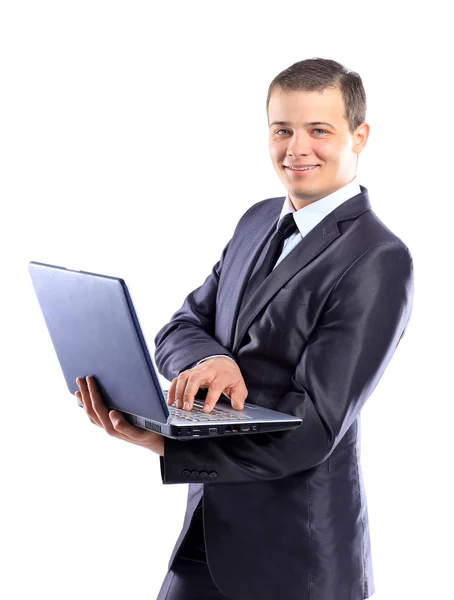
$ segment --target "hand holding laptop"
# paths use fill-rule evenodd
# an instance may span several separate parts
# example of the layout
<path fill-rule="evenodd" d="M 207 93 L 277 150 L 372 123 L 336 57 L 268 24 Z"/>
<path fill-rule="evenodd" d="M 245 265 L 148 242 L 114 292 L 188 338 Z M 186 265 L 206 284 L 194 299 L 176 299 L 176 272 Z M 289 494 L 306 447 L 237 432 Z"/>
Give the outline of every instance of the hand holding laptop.
<path fill-rule="evenodd" d="M 167 405 L 172 405 L 177 400 L 177 407 L 189 411 L 193 408 L 195 394 L 196 395 L 200 387 L 208 387 L 208 391 L 204 402 L 203 413 L 210 413 L 218 401 L 222 393 L 230 399 L 232 407 L 237 410 L 242 410 L 248 393 L 245 383 L 238 365 L 228 357 L 214 357 L 203 362 L 190 369 L 183 371 L 172 381 L 168 392 Z"/>
<path fill-rule="evenodd" d="M 109 410 L 103 402 L 93 377 L 87 377 L 87 381 L 82 378 L 78 378 L 76 382 L 80 390 L 75 392 L 76 397 L 82 402 L 85 411 L 92 422 L 102 428 L 110 435 L 117 438 L 146 448 L 164 457 L 164 437 L 152 431 L 149 431 L 131 424 L 123 417 L 119 411 L 113 410 Z"/>

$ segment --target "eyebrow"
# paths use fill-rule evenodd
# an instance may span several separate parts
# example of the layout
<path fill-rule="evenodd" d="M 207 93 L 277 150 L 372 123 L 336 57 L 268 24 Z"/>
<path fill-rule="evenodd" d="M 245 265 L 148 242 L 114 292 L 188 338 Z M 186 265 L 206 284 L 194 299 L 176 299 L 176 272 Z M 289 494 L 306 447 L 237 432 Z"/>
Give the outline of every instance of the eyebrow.
<path fill-rule="evenodd" d="M 302 124 L 306 127 L 322 125 L 328 126 L 333 129 L 334 129 L 335 131 L 336 127 L 329 123 L 324 121 L 316 121 L 312 122 L 309 122 Z M 269 125 L 270 129 L 273 125 L 286 126 L 290 126 L 291 124 L 290 122 L 284 121 L 274 121 Z"/>

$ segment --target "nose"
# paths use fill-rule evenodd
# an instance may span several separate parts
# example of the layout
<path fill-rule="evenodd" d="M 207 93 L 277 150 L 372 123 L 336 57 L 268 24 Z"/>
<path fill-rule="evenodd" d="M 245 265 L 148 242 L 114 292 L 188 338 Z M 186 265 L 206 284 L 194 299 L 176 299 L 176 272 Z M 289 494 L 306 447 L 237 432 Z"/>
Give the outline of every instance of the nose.
<path fill-rule="evenodd" d="M 288 145 L 287 151 L 287 155 L 295 157 L 303 155 L 307 155 L 311 153 L 310 140 L 310 136 L 305 132 L 293 132 Z"/>

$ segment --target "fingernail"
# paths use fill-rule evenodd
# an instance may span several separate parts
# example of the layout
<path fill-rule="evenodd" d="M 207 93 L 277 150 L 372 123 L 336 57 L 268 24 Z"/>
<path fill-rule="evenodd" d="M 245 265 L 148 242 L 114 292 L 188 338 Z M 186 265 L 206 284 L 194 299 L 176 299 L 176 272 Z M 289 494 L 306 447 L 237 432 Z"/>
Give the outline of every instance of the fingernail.
<path fill-rule="evenodd" d="M 190 406 L 188 401 L 185 401 L 183 407 L 185 410 L 189 410 Z"/>
<path fill-rule="evenodd" d="M 209 411 L 211 409 L 211 405 L 209 404 L 204 404 L 204 406 L 203 410 Z"/>

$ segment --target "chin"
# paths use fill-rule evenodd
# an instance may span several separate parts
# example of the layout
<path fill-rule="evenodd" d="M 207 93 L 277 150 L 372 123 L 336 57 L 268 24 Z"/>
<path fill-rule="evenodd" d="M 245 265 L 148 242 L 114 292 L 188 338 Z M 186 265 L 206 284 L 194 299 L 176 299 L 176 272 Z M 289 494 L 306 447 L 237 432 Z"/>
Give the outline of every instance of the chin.
<path fill-rule="evenodd" d="M 294 196 L 298 198 L 299 196 L 303 199 L 308 197 L 312 197 L 320 194 L 323 191 L 319 188 L 314 186 L 307 186 L 303 187 L 300 187 L 289 190 L 289 194 Z"/>
<path fill-rule="evenodd" d="M 303 190 L 299 188 L 298 189 L 288 190 L 289 196 L 296 202 L 300 204 L 306 205 L 315 201 L 327 195 L 323 190 L 309 187 Z"/>

